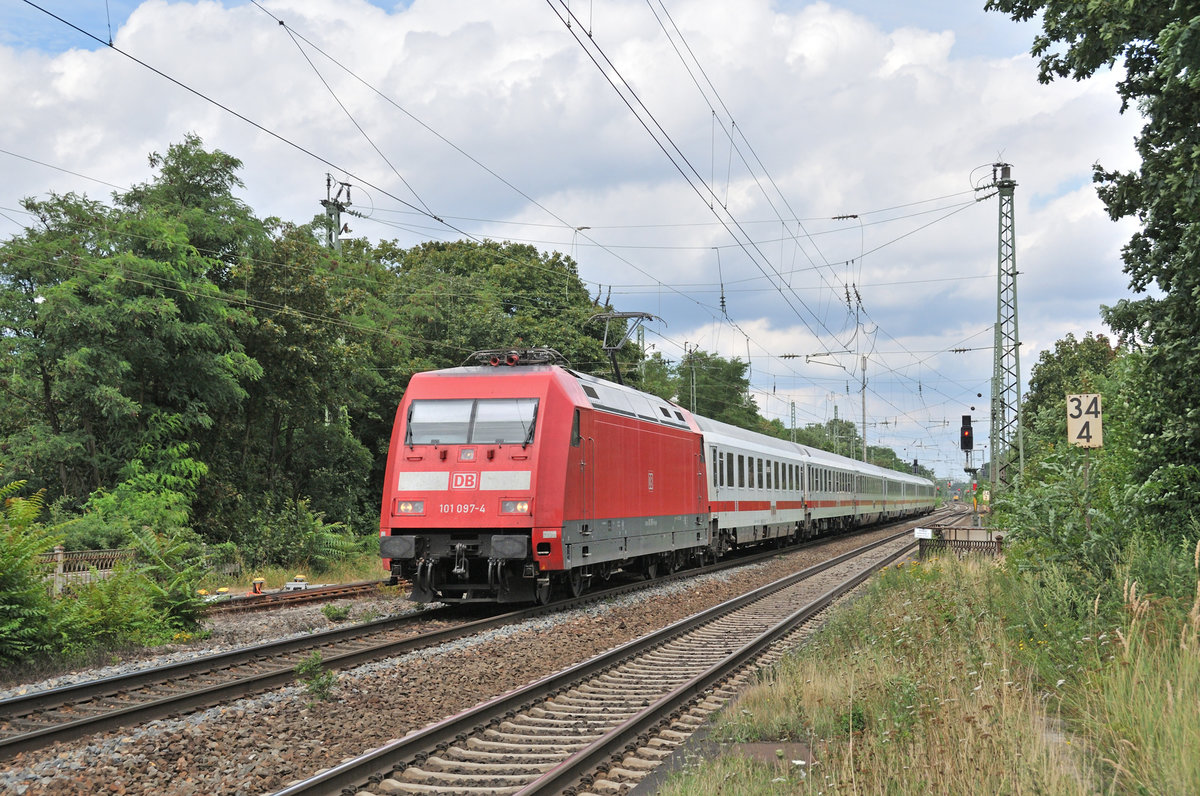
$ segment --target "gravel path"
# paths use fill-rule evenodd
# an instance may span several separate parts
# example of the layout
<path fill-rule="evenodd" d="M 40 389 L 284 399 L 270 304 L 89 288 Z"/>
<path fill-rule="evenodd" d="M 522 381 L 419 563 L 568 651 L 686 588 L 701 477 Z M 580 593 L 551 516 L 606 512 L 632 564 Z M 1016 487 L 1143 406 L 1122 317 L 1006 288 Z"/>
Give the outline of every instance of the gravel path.
<path fill-rule="evenodd" d="M 489 699 L 814 563 L 863 543 L 874 534 L 864 534 L 823 547 L 820 551 L 802 551 L 764 563 L 656 587 L 623 598 L 498 629 L 438 647 L 340 672 L 330 700 L 315 701 L 302 686 L 291 686 L 177 719 L 165 720 L 22 754 L 0 765 L 0 792 L 16 794 L 263 794 Z M 319 607 L 302 606 L 264 614 L 218 618 L 203 651 L 217 651 L 279 636 L 281 627 L 294 634 L 330 626 Z M 356 601 L 352 619 L 371 611 L 386 615 L 412 609 L 401 599 L 377 605 Z M 80 679 L 110 674 L 123 666 L 72 675 Z M 175 650 L 170 656 L 198 654 L 199 650 Z"/>

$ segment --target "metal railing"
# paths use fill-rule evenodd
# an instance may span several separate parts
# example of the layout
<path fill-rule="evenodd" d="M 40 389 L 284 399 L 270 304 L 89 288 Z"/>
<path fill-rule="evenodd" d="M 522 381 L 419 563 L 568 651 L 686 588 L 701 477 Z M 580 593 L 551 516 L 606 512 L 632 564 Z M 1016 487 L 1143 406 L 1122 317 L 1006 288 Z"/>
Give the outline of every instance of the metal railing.
<path fill-rule="evenodd" d="M 53 552 L 41 554 L 38 561 L 46 567 L 46 578 L 53 581 L 53 594 L 60 594 L 67 583 L 86 583 L 109 577 L 119 562 L 133 559 L 135 551 L 130 549 L 66 551 L 60 546 L 56 546 Z"/>
<path fill-rule="evenodd" d="M 951 553 L 960 558 L 969 555 L 989 555 L 998 556 L 1003 554 L 1003 539 L 989 540 L 945 539 L 918 539 L 918 557 L 923 560 L 931 556 L 943 555 Z"/>

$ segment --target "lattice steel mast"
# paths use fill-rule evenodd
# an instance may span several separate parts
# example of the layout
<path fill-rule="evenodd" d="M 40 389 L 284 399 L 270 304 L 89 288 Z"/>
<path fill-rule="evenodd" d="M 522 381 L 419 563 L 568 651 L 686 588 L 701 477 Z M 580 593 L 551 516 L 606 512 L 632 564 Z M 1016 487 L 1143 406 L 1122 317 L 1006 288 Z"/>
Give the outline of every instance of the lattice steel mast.
<path fill-rule="evenodd" d="M 993 183 L 999 194 L 999 232 L 997 286 L 997 314 L 994 335 L 994 365 L 991 396 L 991 445 L 990 478 L 992 489 L 1000 491 L 1010 487 L 1016 475 L 1023 472 L 1024 462 L 1021 410 L 1021 393 L 1016 279 L 1015 228 L 1013 202 L 1016 183 L 1011 177 L 1011 164 L 996 162 L 993 166 Z"/>

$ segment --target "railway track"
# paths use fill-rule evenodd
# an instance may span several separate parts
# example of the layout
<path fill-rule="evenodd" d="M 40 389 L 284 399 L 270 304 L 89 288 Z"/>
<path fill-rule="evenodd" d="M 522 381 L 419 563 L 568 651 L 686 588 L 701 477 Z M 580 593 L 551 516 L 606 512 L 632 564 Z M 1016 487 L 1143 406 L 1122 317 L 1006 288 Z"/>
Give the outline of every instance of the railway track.
<path fill-rule="evenodd" d="M 373 593 L 388 585 L 388 580 L 379 580 L 324 586 L 317 586 L 289 591 L 285 590 L 256 595 L 252 594 L 232 597 L 228 599 L 211 603 L 205 611 L 209 614 L 247 612 L 280 608 L 316 602 L 326 602 L 334 599 L 359 597 Z"/>
<path fill-rule="evenodd" d="M 333 671 L 451 641 L 493 628 L 553 612 L 608 599 L 666 581 L 744 565 L 779 555 L 780 550 L 772 550 L 647 582 L 630 583 L 590 593 L 582 597 L 478 618 L 478 607 L 451 606 L 222 653 L 172 665 L 21 696 L 0 701 L 0 760 L 56 743 L 224 703 L 296 681 L 295 666 L 315 650 L 321 653 L 323 666 Z M 430 623 L 440 621 L 452 625 L 429 631 Z"/>
<path fill-rule="evenodd" d="M 811 630 L 806 623 L 880 567 L 906 554 L 915 546 L 907 528 L 901 533 L 792 575 L 637 640 L 519 690 L 490 701 L 281 790 L 275 796 L 311 796 L 315 794 L 478 793 L 505 794 L 620 793 L 639 781 L 725 702 L 755 667 L 775 660 Z"/>

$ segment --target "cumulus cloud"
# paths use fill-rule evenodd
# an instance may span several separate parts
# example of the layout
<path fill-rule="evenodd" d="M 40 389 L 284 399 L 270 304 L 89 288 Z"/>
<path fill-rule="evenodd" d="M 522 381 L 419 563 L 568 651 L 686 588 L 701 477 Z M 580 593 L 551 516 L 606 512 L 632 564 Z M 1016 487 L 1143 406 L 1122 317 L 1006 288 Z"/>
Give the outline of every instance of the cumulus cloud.
<path fill-rule="evenodd" d="M 0 37 L 0 142 L 5 174 L 5 235 L 29 221 L 13 211 L 22 196 L 77 190 L 104 198 L 112 188 L 31 162 L 35 160 L 116 185 L 130 186 L 151 176 L 145 158 L 192 133 L 244 161 L 245 199 L 258 213 L 304 222 L 318 212 L 326 171 L 354 184 L 355 205 L 373 218 L 354 222 L 355 234 L 413 242 L 459 236 L 413 210 L 426 207 L 473 235 L 524 240 L 572 255 L 595 291 L 609 290 L 619 309 L 653 312 L 667 321 L 652 332 L 658 349 L 677 359 L 686 341 L 727 356 L 750 357 L 761 407 L 785 420 L 795 399 L 801 420 L 824 418 L 836 403 L 844 416 L 857 416 L 862 354 L 868 355 L 868 414 L 876 417 L 872 440 L 944 444 L 943 466 L 955 466 L 954 431 L 930 430 L 931 418 L 956 417 L 990 378 L 991 351 L 949 354 L 950 347 L 988 347 L 995 308 L 997 202 L 983 190 L 995 161 L 1014 163 L 1024 372 L 1061 334 L 1098 329 L 1097 307 L 1124 294 L 1118 251 L 1131 229 L 1108 221 L 1089 183 L 1092 164 L 1129 168 L 1137 119 L 1119 117 L 1112 76 L 1040 86 L 1032 60 L 1020 50 L 979 56 L 958 46 L 957 30 L 974 31 L 982 12 L 962 10 L 943 24 L 881 24 L 872 13 L 825 2 L 797 5 L 690 0 L 650 8 L 632 0 L 569 7 L 578 15 L 569 31 L 547 3 L 517 0 L 502 5 L 454 0 L 421 0 L 386 8 L 362 1 L 265 0 L 262 5 L 150 0 L 132 7 L 113 29 L 115 46 L 267 129 L 267 133 L 119 54 L 80 37 L 72 49 L 27 17 L 5 19 L 11 30 L 30 24 L 30 35 Z M 619 96 L 577 40 L 578 35 L 612 80 L 625 80 Z M 839 352 L 822 360 L 780 359 L 779 354 Z"/>

